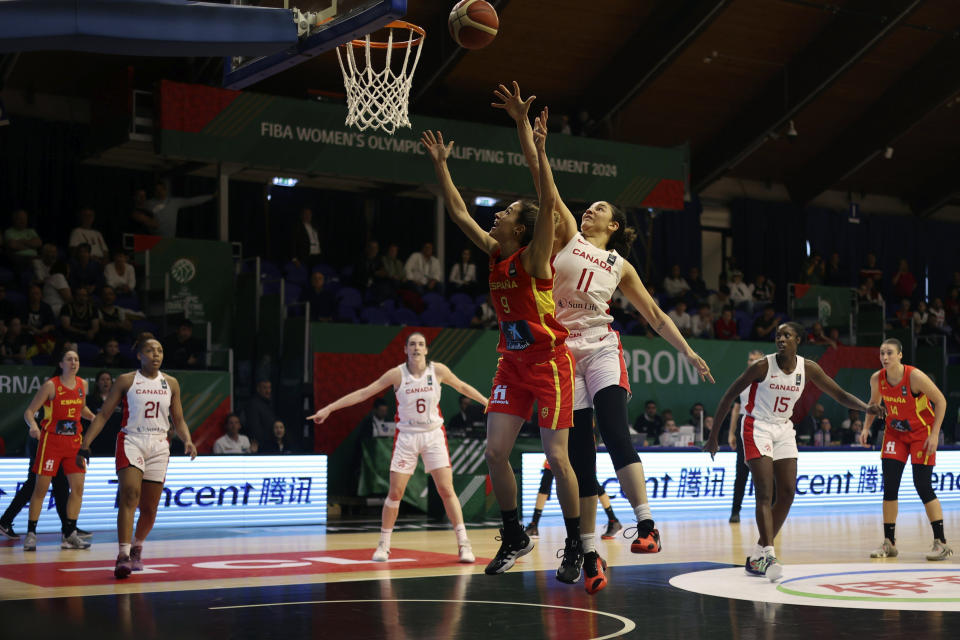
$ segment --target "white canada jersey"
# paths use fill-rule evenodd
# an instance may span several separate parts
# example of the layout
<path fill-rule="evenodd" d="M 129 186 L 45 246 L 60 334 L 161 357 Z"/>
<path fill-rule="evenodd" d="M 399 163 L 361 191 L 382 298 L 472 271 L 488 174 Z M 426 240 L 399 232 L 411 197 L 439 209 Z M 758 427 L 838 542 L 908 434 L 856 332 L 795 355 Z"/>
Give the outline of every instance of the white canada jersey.
<path fill-rule="evenodd" d="M 790 375 L 782 372 L 778 366 L 775 354 L 765 356 L 768 363 L 768 373 L 761 382 L 753 382 L 748 389 L 746 401 L 743 405 L 744 414 L 764 423 L 786 423 L 790 421 L 795 404 L 802 394 L 806 380 L 804 358 L 797 356 L 797 367 Z"/>
<path fill-rule="evenodd" d="M 577 232 L 566 246 L 559 250 L 553 260 L 555 271 L 553 290 L 553 297 L 556 305 L 555 318 L 568 330 L 585 329 L 609 324 L 614 320 L 608 312 L 609 303 L 621 280 L 624 260 L 617 252 L 599 249 L 585 240 L 581 233 Z"/>
<path fill-rule="evenodd" d="M 398 366 L 402 377 L 400 386 L 395 390 L 397 402 L 397 410 L 396 423 L 397 429 L 404 432 L 427 432 L 442 427 L 443 420 L 439 407 L 439 403 L 441 392 L 441 385 L 436 375 L 433 363 L 429 363 L 421 377 L 413 377 L 405 363 Z"/>
<path fill-rule="evenodd" d="M 171 389 L 164 375 L 160 371 L 154 379 L 145 377 L 138 369 L 131 385 L 123 399 L 123 408 L 122 431 L 128 434 L 159 434 L 166 435 L 169 428 L 169 411 L 172 395 Z"/>

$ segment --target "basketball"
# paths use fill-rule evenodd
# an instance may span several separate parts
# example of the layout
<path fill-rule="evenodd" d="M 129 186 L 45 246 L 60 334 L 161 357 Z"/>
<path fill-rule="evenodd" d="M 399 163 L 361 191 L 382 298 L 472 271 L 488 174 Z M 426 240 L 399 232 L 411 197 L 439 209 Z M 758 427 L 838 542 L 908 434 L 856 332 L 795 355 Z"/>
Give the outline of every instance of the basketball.
<path fill-rule="evenodd" d="M 499 20 L 496 11 L 493 6 L 484 0 L 460 0 L 450 12 L 448 24 L 451 36 L 458 45 L 467 49 L 480 49 L 490 44 L 498 33 Z"/>

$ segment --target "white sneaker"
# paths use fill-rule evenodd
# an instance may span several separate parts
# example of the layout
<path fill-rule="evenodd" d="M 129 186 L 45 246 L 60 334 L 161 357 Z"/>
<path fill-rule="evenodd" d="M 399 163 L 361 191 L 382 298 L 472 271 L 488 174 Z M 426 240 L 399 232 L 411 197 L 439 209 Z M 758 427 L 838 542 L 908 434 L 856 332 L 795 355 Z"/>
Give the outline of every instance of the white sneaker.
<path fill-rule="evenodd" d="M 770 582 L 774 582 L 783 576 L 783 565 L 772 555 L 766 555 L 767 565 L 764 574 Z"/>
<path fill-rule="evenodd" d="M 62 536 L 61 549 L 88 549 L 91 545 L 91 543 L 82 539 L 76 531 L 73 531 L 70 536 L 63 538 Z"/>
<path fill-rule="evenodd" d="M 376 562 L 386 562 L 389 558 L 390 551 L 385 544 L 381 541 L 379 542 L 375 551 L 372 556 L 372 560 Z"/>
<path fill-rule="evenodd" d="M 472 545 L 468 542 L 459 545 L 459 562 L 461 563 L 470 564 L 474 563 L 476 559 L 474 554 L 472 551 Z"/>
<path fill-rule="evenodd" d="M 931 552 L 926 555 L 926 559 L 932 561 L 942 561 L 953 555 L 953 550 L 945 543 L 935 539 L 931 548 Z"/>
<path fill-rule="evenodd" d="M 28 532 L 24 538 L 23 547 L 23 551 L 36 551 L 37 542 L 37 538 L 36 533 Z"/>
<path fill-rule="evenodd" d="M 889 538 L 884 538 L 883 542 L 880 547 L 873 551 L 870 555 L 871 558 L 892 558 L 898 556 L 898 551 L 893 542 L 891 542 Z"/>

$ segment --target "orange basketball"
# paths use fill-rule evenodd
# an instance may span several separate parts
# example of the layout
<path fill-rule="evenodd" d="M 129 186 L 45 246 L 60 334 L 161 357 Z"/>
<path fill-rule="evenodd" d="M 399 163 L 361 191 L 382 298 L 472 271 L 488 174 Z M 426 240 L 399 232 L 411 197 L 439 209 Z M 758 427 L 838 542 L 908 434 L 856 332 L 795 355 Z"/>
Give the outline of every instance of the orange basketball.
<path fill-rule="evenodd" d="M 448 24 L 451 36 L 458 45 L 467 49 L 479 49 L 488 45 L 497 36 L 499 21 L 496 11 L 493 6 L 484 0 L 460 0 L 450 12 Z"/>

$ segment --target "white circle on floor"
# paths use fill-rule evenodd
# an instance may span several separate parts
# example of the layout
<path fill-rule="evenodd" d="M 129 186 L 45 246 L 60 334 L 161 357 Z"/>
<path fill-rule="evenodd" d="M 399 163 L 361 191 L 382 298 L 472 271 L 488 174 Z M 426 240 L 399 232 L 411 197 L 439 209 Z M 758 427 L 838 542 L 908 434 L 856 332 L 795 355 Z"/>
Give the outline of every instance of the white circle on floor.
<path fill-rule="evenodd" d="M 941 611 L 960 611 L 960 568 L 953 564 L 904 564 L 884 562 L 882 563 L 784 565 L 783 577 L 774 584 L 765 578 L 747 575 L 743 567 L 716 569 L 677 575 L 669 581 L 672 586 L 694 593 L 759 602 L 850 608 Z"/>

